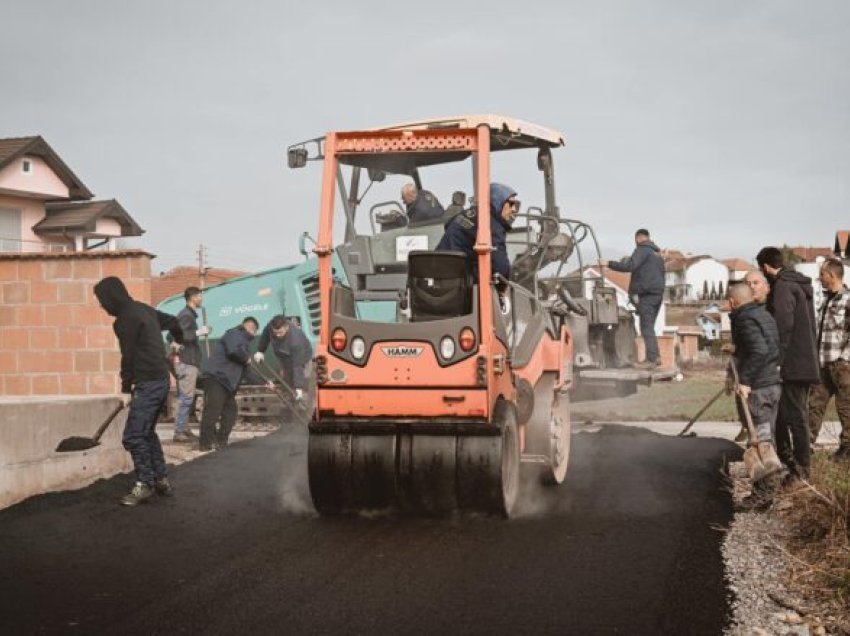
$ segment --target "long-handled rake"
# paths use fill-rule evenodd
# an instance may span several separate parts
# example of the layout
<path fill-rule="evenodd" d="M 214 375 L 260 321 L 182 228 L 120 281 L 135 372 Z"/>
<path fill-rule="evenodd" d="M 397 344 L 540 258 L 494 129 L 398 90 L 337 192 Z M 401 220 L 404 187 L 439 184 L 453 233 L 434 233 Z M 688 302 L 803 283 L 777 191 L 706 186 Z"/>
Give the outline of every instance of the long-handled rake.
<path fill-rule="evenodd" d="M 295 391 L 286 382 L 282 376 L 269 366 L 265 364 L 266 372 L 258 363 L 253 363 L 252 366 L 265 381 L 274 384 L 277 380 L 288 393 L 288 395 L 279 390 L 275 386 L 272 390 L 285 406 L 289 407 L 302 424 L 309 426 L 309 419 L 304 415 L 301 407 L 298 402 Z"/>

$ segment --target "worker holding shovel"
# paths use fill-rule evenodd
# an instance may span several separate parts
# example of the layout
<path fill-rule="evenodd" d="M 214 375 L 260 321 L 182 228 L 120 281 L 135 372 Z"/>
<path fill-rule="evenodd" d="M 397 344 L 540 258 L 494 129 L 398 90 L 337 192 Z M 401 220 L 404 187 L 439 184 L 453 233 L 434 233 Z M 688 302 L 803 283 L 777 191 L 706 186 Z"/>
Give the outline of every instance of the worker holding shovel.
<path fill-rule="evenodd" d="M 776 491 L 782 468 L 775 450 L 776 419 L 781 391 L 779 371 L 779 337 L 775 321 L 765 309 L 755 302 L 752 290 L 745 284 L 737 284 L 729 287 L 729 297 L 732 310 L 730 316 L 733 342 L 735 346 L 735 359 L 731 364 L 735 390 L 741 399 L 741 409 L 750 435 L 749 446 L 745 454 L 745 462 L 753 482 L 753 492 L 740 503 L 741 511 L 765 510 L 770 506 Z"/>

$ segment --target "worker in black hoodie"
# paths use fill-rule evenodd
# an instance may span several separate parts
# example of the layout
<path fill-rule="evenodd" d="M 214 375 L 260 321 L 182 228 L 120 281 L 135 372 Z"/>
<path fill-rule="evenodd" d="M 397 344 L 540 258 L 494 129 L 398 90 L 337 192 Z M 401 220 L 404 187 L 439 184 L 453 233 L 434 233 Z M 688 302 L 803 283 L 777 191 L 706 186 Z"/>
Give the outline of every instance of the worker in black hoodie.
<path fill-rule="evenodd" d="M 174 491 L 166 476 L 166 466 L 160 442 L 155 430 L 157 418 L 167 398 L 170 384 L 169 371 L 162 331 L 168 330 L 176 342 L 182 343 L 182 331 L 176 317 L 160 312 L 149 306 L 132 298 L 121 280 L 115 277 L 106 277 L 94 285 L 94 293 L 104 310 L 115 319 L 113 329 L 118 339 L 121 355 L 121 380 L 122 402 L 130 407 L 123 435 L 123 445 L 130 454 L 136 471 L 136 482 L 130 492 L 120 500 L 123 505 L 134 506 L 148 501 L 155 493 L 165 496 L 173 495 Z"/>
<path fill-rule="evenodd" d="M 776 443 L 778 455 L 789 471 L 791 477 L 807 477 L 811 462 L 810 433 L 808 423 L 808 397 L 810 386 L 820 383 L 820 377 L 813 298 L 811 279 L 787 267 L 782 253 L 777 247 L 765 247 L 757 254 L 756 261 L 771 285 L 767 300 L 767 311 L 773 315 L 778 327 L 780 354 L 780 373 L 782 381 L 782 391 L 777 419 Z"/>

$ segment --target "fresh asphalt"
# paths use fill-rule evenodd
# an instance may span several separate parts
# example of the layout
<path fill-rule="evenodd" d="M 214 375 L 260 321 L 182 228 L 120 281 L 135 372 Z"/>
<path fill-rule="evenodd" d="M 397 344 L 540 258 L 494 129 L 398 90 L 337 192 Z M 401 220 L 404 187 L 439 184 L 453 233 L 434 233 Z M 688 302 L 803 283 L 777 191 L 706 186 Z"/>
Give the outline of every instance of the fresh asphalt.
<path fill-rule="evenodd" d="M 312 512 L 305 475 L 305 438 L 298 432 L 280 433 L 237 444 L 171 470 L 178 496 L 131 509 L 116 504 L 130 482 L 127 475 L 99 482 L 83 490 L 38 496 L 0 513 L 0 634 L 62 633 L 73 634 L 404 634 L 720 634 L 727 622 L 729 597 L 724 583 L 720 545 L 733 511 L 723 480 L 723 463 L 740 459 L 740 449 L 728 441 L 711 438 L 674 438 L 638 428 L 607 426 L 597 432 L 575 433 L 567 482 L 558 488 L 527 487 L 521 516 L 512 520 L 463 515 L 439 519 L 370 515 L 348 518 L 320 518 Z"/>

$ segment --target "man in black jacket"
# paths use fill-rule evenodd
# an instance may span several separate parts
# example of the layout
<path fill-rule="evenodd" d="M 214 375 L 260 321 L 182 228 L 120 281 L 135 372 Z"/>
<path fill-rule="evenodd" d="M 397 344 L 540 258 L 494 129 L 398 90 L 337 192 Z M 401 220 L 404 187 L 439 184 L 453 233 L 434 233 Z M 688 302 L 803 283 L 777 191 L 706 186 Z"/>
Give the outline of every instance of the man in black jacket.
<path fill-rule="evenodd" d="M 812 287 L 811 279 L 786 266 L 782 252 L 777 247 L 764 247 L 755 259 L 770 283 L 771 289 L 767 299 L 767 309 L 773 316 L 778 326 L 782 391 L 777 420 L 777 452 L 793 477 L 806 477 L 810 466 L 810 433 L 808 423 L 808 397 L 810 386 L 820 381 Z"/>
<path fill-rule="evenodd" d="M 644 342 L 646 354 L 645 368 L 654 369 L 660 364 L 660 354 L 655 329 L 655 323 L 662 303 L 665 286 L 665 265 L 659 249 L 652 241 L 648 229 L 639 229 L 635 234 L 636 247 L 631 256 L 620 261 L 608 261 L 608 267 L 615 271 L 631 273 L 629 288 L 629 295 L 632 302 L 636 307 L 639 318 L 640 331 Z"/>
<path fill-rule="evenodd" d="M 175 374 L 177 378 L 178 398 L 178 409 L 175 419 L 174 442 L 192 442 L 195 438 L 188 425 L 189 415 L 194 403 L 196 386 L 202 359 L 199 338 L 207 336 L 212 330 L 206 325 L 199 327 L 197 321 L 198 315 L 197 310 L 201 307 L 203 300 L 202 292 L 198 287 L 190 286 L 183 292 L 187 304 L 177 315 L 183 337 L 183 343 L 179 351 L 179 361 L 175 366 Z"/>
<path fill-rule="evenodd" d="M 157 418 L 167 398 L 170 384 L 169 367 L 161 332 L 168 329 L 176 343 L 182 342 L 182 334 L 177 319 L 131 298 L 123 282 L 115 277 L 106 277 L 94 285 L 94 293 L 104 310 L 115 319 L 113 329 L 119 341 L 121 356 L 121 380 L 122 402 L 130 407 L 123 435 L 123 445 L 132 457 L 136 473 L 136 482 L 130 493 L 122 498 L 122 505 L 133 506 L 147 501 L 156 493 L 166 496 L 173 496 L 173 488 L 166 477 L 166 466 L 160 442 L 155 430 Z"/>
<path fill-rule="evenodd" d="M 213 450 L 215 446 L 226 446 L 237 417 L 237 407 L 235 395 L 241 383 L 244 372 L 251 360 L 250 345 L 258 330 L 259 324 L 254 317 L 246 317 L 240 325 L 227 331 L 217 344 L 210 357 L 204 365 L 202 376 L 204 380 L 204 407 L 201 422 L 199 449 L 204 452 Z"/>
<path fill-rule="evenodd" d="M 308 339 L 300 327 L 288 320 L 282 315 L 275 315 L 262 332 L 254 358 L 255 362 L 261 363 L 270 344 L 279 362 L 283 377 L 287 384 L 295 390 L 295 397 L 300 402 L 304 401 L 307 389 L 307 366 L 312 358 L 312 348 Z"/>
<path fill-rule="evenodd" d="M 776 322 L 764 308 L 755 302 L 751 289 L 745 284 L 739 283 L 729 288 L 729 297 L 732 310 L 730 318 L 739 382 L 736 388 L 738 395 L 748 406 L 758 436 L 758 440 L 750 440 L 750 444 L 758 444 L 761 450 L 775 441 L 776 423 L 781 391 L 779 371 L 779 339 Z M 753 493 L 742 502 L 741 507 L 749 510 L 766 508 L 772 501 L 776 486 L 773 476 L 768 476 L 753 484 Z"/>

